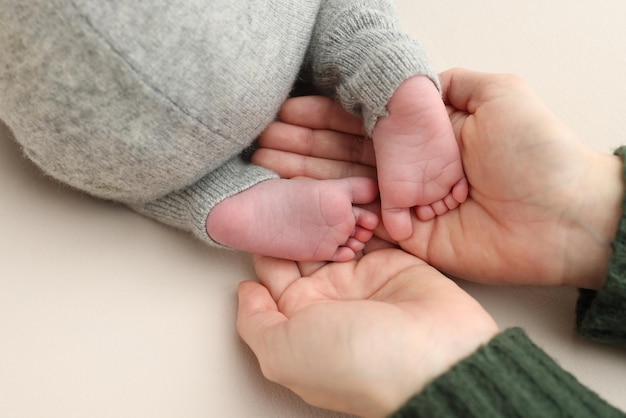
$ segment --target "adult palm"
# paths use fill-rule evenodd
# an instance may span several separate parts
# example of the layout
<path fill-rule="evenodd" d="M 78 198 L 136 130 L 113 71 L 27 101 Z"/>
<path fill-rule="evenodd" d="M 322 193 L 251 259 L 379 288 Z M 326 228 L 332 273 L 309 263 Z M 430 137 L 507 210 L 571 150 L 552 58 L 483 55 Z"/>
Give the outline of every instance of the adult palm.
<path fill-rule="evenodd" d="M 264 257 L 255 257 L 255 267 L 260 283 L 248 281 L 240 284 L 239 291 L 238 331 L 255 353 L 265 377 L 291 389 L 312 405 L 363 416 L 388 416 L 436 377 L 443 374 L 454 364 L 472 354 L 480 345 L 488 342 L 498 331 L 498 327 L 481 306 L 452 281 L 424 262 L 399 249 L 382 249 L 367 254 L 360 259 L 342 263 L 301 263 Z"/>
<path fill-rule="evenodd" d="M 622 188 L 620 158 L 596 152 L 583 145 L 577 138 L 517 76 L 495 75 L 456 69 L 440 74 L 444 97 L 459 146 L 470 189 L 469 199 L 457 209 L 426 222 L 413 218 L 414 235 L 398 244 L 404 249 L 447 273 L 470 280 L 488 283 L 570 285 L 597 289 L 602 285 L 621 209 Z M 354 140 L 359 133 L 354 120 L 339 113 L 332 101 L 321 98 L 299 98 L 286 103 L 280 115 L 284 123 L 270 127 L 260 141 L 264 149 L 255 156 L 255 162 L 273 169 L 286 176 L 304 175 L 322 178 L 372 173 L 375 161 L 369 140 Z"/>

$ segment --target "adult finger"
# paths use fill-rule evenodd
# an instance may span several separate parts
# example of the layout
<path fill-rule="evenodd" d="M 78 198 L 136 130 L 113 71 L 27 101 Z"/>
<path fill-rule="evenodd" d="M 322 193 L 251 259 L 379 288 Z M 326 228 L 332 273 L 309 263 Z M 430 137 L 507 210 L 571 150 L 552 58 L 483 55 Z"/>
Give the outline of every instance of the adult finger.
<path fill-rule="evenodd" d="M 376 180 L 376 169 L 370 166 L 347 161 L 340 161 L 307 156 L 285 151 L 274 150 L 267 148 L 261 148 L 254 153 L 252 157 L 253 163 L 264 167 L 274 171 L 284 178 L 291 178 L 301 176 L 317 179 L 336 179 L 350 177 L 368 177 Z"/>
<path fill-rule="evenodd" d="M 440 74 L 440 80 L 442 87 L 444 101 L 456 109 L 472 113 L 475 109 L 475 103 L 484 86 L 493 82 L 497 75 L 485 73 L 459 68 L 456 68 L 445 71 Z"/>
<path fill-rule="evenodd" d="M 393 243 L 389 237 L 389 240 L 378 237 L 375 237 L 366 243 L 363 253 L 366 254 L 384 249 L 390 249 L 398 248 L 397 244 Z"/>
<path fill-rule="evenodd" d="M 345 111 L 338 102 L 330 98 L 321 96 L 303 96 L 287 100 L 283 105 L 279 113 L 279 117 L 283 122 L 315 129 L 327 129 L 359 135 L 365 135 L 363 123 L 360 118 Z"/>
<path fill-rule="evenodd" d="M 461 134 L 465 123 L 469 115 L 466 111 L 458 110 L 447 104 L 447 109 L 450 120 L 456 140 L 460 142 L 461 138 Z"/>
<path fill-rule="evenodd" d="M 299 262 L 297 263 L 302 277 L 307 277 L 312 275 L 330 262 L 324 261 L 308 261 L 306 262 Z"/>
<path fill-rule="evenodd" d="M 375 156 L 372 141 L 361 136 L 348 133 L 326 130 L 314 129 L 282 122 L 274 122 L 268 126 L 258 139 L 259 147 L 267 148 L 328 159 L 353 162 L 371 166 L 375 166 Z"/>
<path fill-rule="evenodd" d="M 458 110 L 473 114 L 480 105 L 486 103 L 500 95 L 514 91 L 518 94 L 522 91 L 528 93 L 527 86 L 523 79 L 518 76 L 511 74 L 501 74 L 485 73 L 458 68 L 445 71 L 440 74 L 444 100 L 446 104 Z"/>
<path fill-rule="evenodd" d="M 258 283 L 250 281 L 244 281 L 239 284 L 238 289 L 238 293 L 239 303 L 237 321 L 237 330 L 242 339 L 247 343 L 260 361 L 264 358 L 265 354 L 270 348 L 265 346 L 263 337 L 270 328 L 282 322 L 286 321 L 286 317 L 278 311 L 277 306 L 267 289 Z"/>
<path fill-rule="evenodd" d="M 274 301 L 278 301 L 285 290 L 296 280 L 302 277 L 297 263 L 293 261 L 264 256 L 255 255 L 253 259 L 255 270 L 260 283 L 266 288 Z"/>

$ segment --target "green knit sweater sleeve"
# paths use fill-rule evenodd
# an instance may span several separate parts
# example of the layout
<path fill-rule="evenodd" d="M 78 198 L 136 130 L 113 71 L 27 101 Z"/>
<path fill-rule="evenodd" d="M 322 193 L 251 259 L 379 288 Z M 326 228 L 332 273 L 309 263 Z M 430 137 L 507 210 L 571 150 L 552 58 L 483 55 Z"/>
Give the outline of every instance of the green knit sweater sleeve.
<path fill-rule="evenodd" d="M 546 416 L 593 417 L 622 417 L 626 415 L 612 407 L 576 380 L 573 376 L 562 369 L 546 354 L 529 340 L 521 329 L 515 328 L 502 333 L 467 359 L 454 366 L 450 371 L 429 384 L 422 393 L 415 396 L 393 415 L 394 418 L 417 417 L 448 417 L 452 416 L 475 417 Z M 624 211 L 613 245 L 613 254 L 610 260 L 607 279 L 604 287 L 598 291 L 581 289 L 577 309 L 577 324 L 579 333 L 587 338 L 618 345 L 626 345 L 626 251 L 626 195 L 622 204 Z M 626 161 L 626 147 L 620 147 L 615 153 Z M 626 180 L 626 162 L 622 173 Z"/>
<path fill-rule="evenodd" d="M 626 415 L 611 406 L 576 380 L 572 375 L 566 372 L 528 338 L 524 331 L 518 328 L 512 328 L 500 334 L 470 357 L 457 364 L 447 373 L 434 380 L 419 394 L 410 399 L 402 408 L 392 415 L 393 418 L 426 417 L 478 417 L 482 418 L 497 417 L 541 416 L 550 417 L 558 416 L 577 417 L 622 417 Z"/>
<path fill-rule="evenodd" d="M 623 215 L 619 225 L 618 232 L 612 244 L 613 254 L 610 260 L 607 279 L 604 287 L 598 291 L 580 289 L 580 296 L 577 307 L 577 324 L 579 333 L 585 337 L 595 340 L 618 345 L 626 345 L 626 215 Z M 626 154 L 626 147 L 622 146 L 614 153 L 624 158 Z M 626 195 L 622 204 L 626 214 Z M 626 163 L 623 170 L 623 175 L 626 180 Z"/>

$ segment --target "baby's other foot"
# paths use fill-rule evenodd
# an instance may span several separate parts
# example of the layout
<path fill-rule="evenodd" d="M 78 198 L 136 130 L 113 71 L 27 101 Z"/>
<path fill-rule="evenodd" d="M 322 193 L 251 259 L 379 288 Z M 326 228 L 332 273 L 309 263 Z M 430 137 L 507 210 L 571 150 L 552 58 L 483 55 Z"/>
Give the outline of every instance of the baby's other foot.
<path fill-rule="evenodd" d="M 466 200 L 468 191 L 457 142 L 444 104 L 433 82 L 425 76 L 416 76 L 407 80 L 400 85 L 388 104 L 388 115 L 379 119 L 373 133 L 381 198 L 383 223 L 392 238 L 399 241 L 410 237 L 412 233 L 410 208 L 417 207 L 417 213 L 420 219 L 426 220 L 455 208 Z"/>
<path fill-rule="evenodd" d="M 353 258 L 371 237 L 378 222 L 377 214 L 354 205 L 370 203 L 377 197 L 377 187 L 373 180 L 365 178 L 347 178 L 335 180 L 294 180 L 278 179 L 262 182 L 219 203 L 211 212 L 207 220 L 207 232 L 215 241 L 233 248 L 258 254 L 300 261 L 347 261 Z"/>
<path fill-rule="evenodd" d="M 422 221 L 428 221 L 451 210 L 456 209 L 467 197 L 469 193 L 469 186 L 465 177 L 458 182 L 458 183 L 454 185 L 451 192 L 443 199 L 428 205 L 418 206 L 415 208 L 417 217 Z"/>

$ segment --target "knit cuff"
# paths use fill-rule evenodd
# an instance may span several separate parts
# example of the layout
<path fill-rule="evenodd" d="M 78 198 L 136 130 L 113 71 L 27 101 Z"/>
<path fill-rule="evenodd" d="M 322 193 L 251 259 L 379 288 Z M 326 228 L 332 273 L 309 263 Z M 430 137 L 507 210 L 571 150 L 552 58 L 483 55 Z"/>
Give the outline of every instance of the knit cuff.
<path fill-rule="evenodd" d="M 206 230 L 206 220 L 213 207 L 225 199 L 245 190 L 263 181 L 278 178 L 277 174 L 269 170 L 246 162 L 240 157 L 235 157 L 187 188 L 183 190 L 172 193 L 147 204 L 132 207 L 138 212 L 167 224 L 181 229 L 190 231 L 198 238 L 208 244 L 223 248 L 228 248 L 211 239 Z"/>
<path fill-rule="evenodd" d="M 455 365 L 450 371 L 431 382 L 422 392 L 411 399 L 398 411 L 391 416 L 395 418 L 424 417 L 478 417 L 548 416 L 589 417 L 624 416 L 577 381 L 573 376 L 562 369 L 527 337 L 523 330 L 515 327 L 500 334 L 468 358 Z"/>
<path fill-rule="evenodd" d="M 626 345 L 626 311 L 623 306 L 626 301 L 626 195 L 622 202 L 622 209 L 625 211 L 620 222 L 616 236 L 612 244 L 613 253 L 609 262 L 608 273 L 604 287 L 598 291 L 581 289 L 576 311 L 577 315 L 577 325 L 579 333 L 586 338 L 618 345 Z M 623 176 L 626 180 L 626 147 L 621 147 L 614 151 L 616 155 L 621 156 L 624 161 Z"/>
<path fill-rule="evenodd" d="M 314 85 L 325 94 L 336 96 L 346 110 L 363 118 L 367 134 L 371 134 L 379 117 L 387 115 L 386 107 L 393 94 L 402 82 L 415 75 L 424 75 L 430 78 L 440 90 L 439 78 L 433 70 L 423 49 L 417 42 L 400 29 L 393 6 L 387 1 L 362 1 L 348 2 L 326 2 L 319 18 L 309 57 L 312 63 Z"/>
<path fill-rule="evenodd" d="M 380 34 L 376 42 L 379 46 L 370 50 L 355 73 L 338 87 L 338 96 L 344 107 L 354 113 L 355 109 L 360 109 L 365 125 L 366 132 L 370 137 L 379 118 L 387 115 L 387 105 L 394 93 L 402 82 L 415 75 L 424 75 L 430 78 L 440 91 L 440 85 L 438 77 L 430 66 L 424 52 L 417 42 L 405 36 L 391 36 L 387 34 Z"/>

